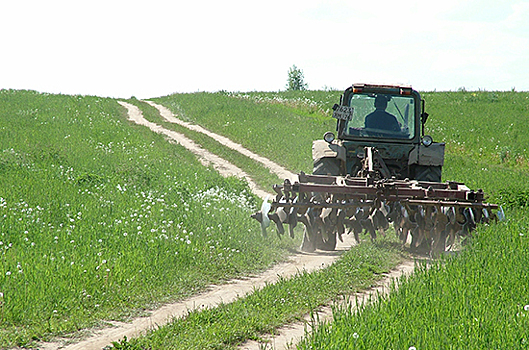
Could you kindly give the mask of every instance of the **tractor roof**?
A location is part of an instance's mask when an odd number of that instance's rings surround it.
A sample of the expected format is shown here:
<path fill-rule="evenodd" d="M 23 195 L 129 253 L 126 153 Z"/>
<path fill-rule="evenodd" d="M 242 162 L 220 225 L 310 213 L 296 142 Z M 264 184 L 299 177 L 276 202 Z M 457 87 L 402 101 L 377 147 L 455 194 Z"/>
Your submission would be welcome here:
<path fill-rule="evenodd" d="M 413 90 L 411 86 L 401 85 L 388 85 L 366 84 L 353 84 L 352 89 L 354 94 L 355 93 L 369 92 L 376 93 L 381 93 L 397 95 L 411 95 Z"/>

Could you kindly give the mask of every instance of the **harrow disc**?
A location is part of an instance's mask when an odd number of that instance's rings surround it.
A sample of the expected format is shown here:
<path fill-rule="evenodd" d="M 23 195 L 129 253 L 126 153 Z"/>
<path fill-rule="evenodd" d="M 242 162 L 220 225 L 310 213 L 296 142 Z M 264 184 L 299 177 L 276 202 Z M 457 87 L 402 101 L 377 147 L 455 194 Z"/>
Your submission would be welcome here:
<path fill-rule="evenodd" d="M 298 182 L 292 183 L 287 179 L 282 186 L 275 185 L 274 189 L 277 194 L 272 202 L 264 204 L 261 211 L 251 216 L 261 223 L 265 235 L 267 225 L 272 220 L 276 225 L 278 234 L 283 235 L 285 230 L 283 225 L 287 223 L 289 235 L 294 238 L 294 229 L 300 221 L 304 226 L 304 235 L 301 249 L 305 251 L 324 250 L 334 250 L 338 240 L 342 240 L 342 235 L 352 233 L 358 242 L 362 233 L 369 234 L 374 241 L 379 233 L 385 235 L 391 224 L 403 244 L 409 243 L 411 249 L 424 249 L 434 256 L 452 247 L 456 237 L 465 237 L 470 235 L 478 223 L 485 223 L 496 218 L 491 210 L 498 209 L 498 205 L 483 203 L 484 195 L 481 190 L 473 191 L 463 184 L 454 182 L 441 183 L 410 180 L 378 179 L 363 177 L 312 175 L 300 173 Z"/>

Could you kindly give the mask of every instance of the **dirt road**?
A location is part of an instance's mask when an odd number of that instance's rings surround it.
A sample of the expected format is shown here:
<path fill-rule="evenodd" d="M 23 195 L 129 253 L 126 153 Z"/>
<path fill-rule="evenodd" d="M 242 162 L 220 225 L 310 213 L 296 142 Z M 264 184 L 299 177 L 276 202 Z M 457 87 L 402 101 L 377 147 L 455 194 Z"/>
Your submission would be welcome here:
<path fill-rule="evenodd" d="M 223 303 L 228 303 L 255 290 L 263 287 L 267 284 L 274 283 L 280 278 L 290 277 L 302 270 L 311 271 L 325 267 L 333 263 L 342 253 L 350 248 L 354 243 L 353 235 L 344 235 L 344 242 L 338 242 L 336 252 L 297 253 L 291 256 L 287 262 L 277 265 L 253 278 L 234 280 L 223 286 L 211 286 L 207 292 L 177 303 L 169 304 L 151 312 L 149 316 L 135 319 L 130 323 L 113 322 L 114 327 L 94 331 L 91 336 L 75 344 L 65 345 L 69 340 L 65 339 L 54 343 L 41 344 L 40 349 L 53 350 L 59 349 L 78 350 L 99 350 L 115 341 L 121 340 L 125 336 L 130 339 L 165 324 L 175 317 L 184 317 L 189 310 L 206 307 L 211 308 Z M 268 193 L 259 189 L 245 172 L 232 164 L 204 149 L 188 138 L 181 134 L 164 128 L 145 119 L 140 109 L 131 104 L 122 101 L 118 102 L 128 110 L 128 119 L 140 125 L 148 126 L 152 131 L 165 135 L 170 142 L 176 142 L 195 154 L 204 165 L 211 165 L 224 176 L 236 176 L 246 179 L 254 193 L 263 199 Z M 247 150 L 243 147 L 222 136 L 215 134 L 200 127 L 178 120 L 169 110 L 162 106 L 148 102 L 159 110 L 161 115 L 169 122 L 176 123 L 205 134 L 213 138 L 227 147 L 234 149 L 260 162 L 281 177 L 295 179 L 296 175 L 265 158 L 257 155 Z M 279 329 L 277 335 L 271 342 L 275 349 L 286 349 L 288 345 L 297 342 L 303 334 L 306 323 L 298 323 Z M 398 267 L 382 281 L 379 288 L 383 289 L 387 287 L 392 279 L 413 270 L 413 264 L 409 262 Z M 240 349 L 258 349 L 262 348 L 257 342 L 250 342 L 243 345 Z M 322 309 L 320 318 L 324 319 L 331 316 L 330 307 Z M 361 295 L 360 299 L 377 290 L 373 289 Z"/>

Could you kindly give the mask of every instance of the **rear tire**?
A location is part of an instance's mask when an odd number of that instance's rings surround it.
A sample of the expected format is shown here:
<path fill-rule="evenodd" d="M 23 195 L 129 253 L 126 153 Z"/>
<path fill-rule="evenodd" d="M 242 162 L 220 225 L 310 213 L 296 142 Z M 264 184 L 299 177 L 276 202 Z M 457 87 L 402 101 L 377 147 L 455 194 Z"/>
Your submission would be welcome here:
<path fill-rule="evenodd" d="M 436 182 L 441 182 L 441 178 L 442 170 L 441 166 L 426 166 L 416 165 L 414 168 L 414 179 L 419 181 Z"/>
<path fill-rule="evenodd" d="M 340 161 L 336 158 L 322 158 L 314 162 L 313 175 L 324 175 L 339 176 L 341 173 L 341 166 Z"/>

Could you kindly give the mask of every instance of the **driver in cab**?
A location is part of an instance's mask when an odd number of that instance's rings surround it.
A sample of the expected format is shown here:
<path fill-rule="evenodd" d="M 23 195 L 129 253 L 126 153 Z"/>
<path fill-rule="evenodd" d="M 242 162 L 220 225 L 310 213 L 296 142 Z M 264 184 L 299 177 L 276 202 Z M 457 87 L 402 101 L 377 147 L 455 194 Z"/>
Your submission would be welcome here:
<path fill-rule="evenodd" d="M 386 111 L 388 100 L 387 96 L 380 94 L 376 96 L 374 104 L 375 108 L 375 111 L 367 115 L 365 119 L 365 128 L 377 129 L 382 130 L 394 132 L 400 132 L 401 130 L 400 126 L 395 116 L 387 112 Z"/>

